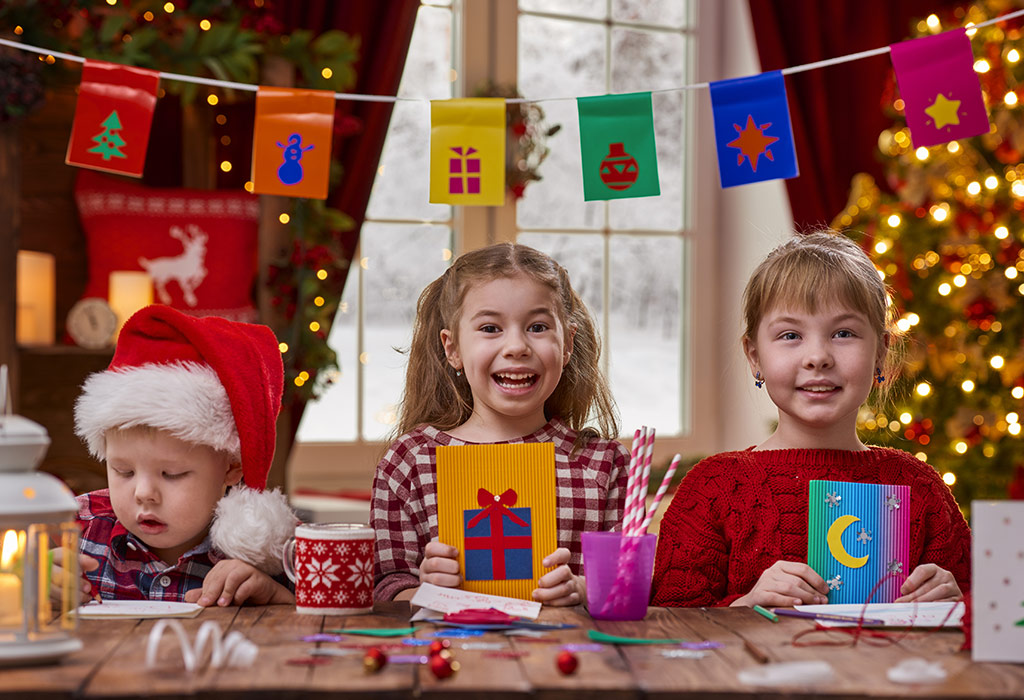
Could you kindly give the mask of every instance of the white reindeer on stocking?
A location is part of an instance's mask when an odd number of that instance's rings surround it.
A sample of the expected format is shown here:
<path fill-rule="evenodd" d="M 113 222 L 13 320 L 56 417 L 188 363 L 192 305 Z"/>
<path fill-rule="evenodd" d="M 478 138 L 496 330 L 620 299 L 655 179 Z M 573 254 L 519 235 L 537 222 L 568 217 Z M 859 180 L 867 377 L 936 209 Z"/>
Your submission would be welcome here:
<path fill-rule="evenodd" d="M 165 287 L 170 281 L 177 281 L 183 293 L 185 302 L 193 308 L 198 303 L 194 292 L 207 276 L 207 270 L 204 265 L 208 235 L 196 225 L 188 224 L 188 235 L 181 227 L 171 226 L 169 232 L 170 236 L 181 241 L 184 249 L 180 255 L 149 260 L 140 257 L 138 261 L 151 277 L 160 300 L 164 304 L 171 304 L 171 299 Z"/>

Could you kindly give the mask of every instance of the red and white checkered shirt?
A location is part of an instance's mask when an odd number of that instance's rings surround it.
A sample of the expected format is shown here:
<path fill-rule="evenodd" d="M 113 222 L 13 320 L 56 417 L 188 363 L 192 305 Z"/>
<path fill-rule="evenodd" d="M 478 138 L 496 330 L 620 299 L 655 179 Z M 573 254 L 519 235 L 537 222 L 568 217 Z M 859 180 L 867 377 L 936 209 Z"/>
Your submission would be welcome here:
<path fill-rule="evenodd" d="M 469 444 L 431 426 L 423 426 L 399 437 L 390 447 L 377 467 L 373 487 L 371 525 L 375 531 L 376 548 L 374 570 L 375 600 L 389 600 L 402 590 L 419 585 L 419 567 L 426 544 L 438 534 L 436 483 L 436 446 Z M 569 548 L 571 555 L 569 566 L 576 575 L 581 573 L 581 533 L 585 531 L 607 531 L 620 529 L 628 474 L 629 454 L 621 442 L 594 438 L 572 453 L 577 434 L 559 419 L 553 419 L 537 432 L 507 443 L 532 443 L 553 442 L 555 447 L 557 545 Z"/>
<path fill-rule="evenodd" d="M 208 535 L 204 541 L 181 556 L 177 562 L 168 567 L 145 543 L 127 531 L 114 514 L 108 488 L 76 496 L 79 506 L 77 520 L 81 529 L 80 552 L 99 561 L 97 570 L 83 573 L 95 587 L 103 599 L 183 601 L 186 591 L 202 587 L 204 577 L 217 562 L 224 558 L 218 551 L 212 549 Z"/>

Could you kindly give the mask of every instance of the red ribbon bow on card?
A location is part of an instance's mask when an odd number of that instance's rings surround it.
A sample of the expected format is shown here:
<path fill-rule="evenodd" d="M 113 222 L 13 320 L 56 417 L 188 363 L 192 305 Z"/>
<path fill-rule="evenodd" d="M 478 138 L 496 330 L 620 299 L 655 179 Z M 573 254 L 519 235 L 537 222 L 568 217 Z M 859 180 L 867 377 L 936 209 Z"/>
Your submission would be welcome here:
<path fill-rule="evenodd" d="M 484 518 L 494 514 L 498 516 L 499 520 L 502 515 L 508 516 L 514 523 L 526 527 L 527 523 L 513 513 L 510 509 L 516 502 L 518 497 L 516 491 L 510 488 L 498 496 L 491 493 L 483 488 L 479 488 L 477 496 L 478 504 L 484 509 L 469 521 L 467 527 L 472 528 Z"/>

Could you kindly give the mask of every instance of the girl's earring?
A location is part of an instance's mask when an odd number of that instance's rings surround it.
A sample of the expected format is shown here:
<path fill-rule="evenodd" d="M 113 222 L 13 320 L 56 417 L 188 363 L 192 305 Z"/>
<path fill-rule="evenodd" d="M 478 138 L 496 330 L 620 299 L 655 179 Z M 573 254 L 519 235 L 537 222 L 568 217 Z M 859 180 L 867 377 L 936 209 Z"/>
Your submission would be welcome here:
<path fill-rule="evenodd" d="M 764 379 L 759 371 L 755 373 L 754 381 L 755 385 L 758 389 L 762 388 L 764 383 Z"/>
<path fill-rule="evenodd" d="M 464 372 L 460 369 L 456 369 L 455 372 L 456 377 L 461 377 L 463 373 Z"/>
<path fill-rule="evenodd" d="M 880 384 L 884 383 L 885 377 L 882 373 L 880 368 L 876 367 L 875 374 L 876 383 Z"/>

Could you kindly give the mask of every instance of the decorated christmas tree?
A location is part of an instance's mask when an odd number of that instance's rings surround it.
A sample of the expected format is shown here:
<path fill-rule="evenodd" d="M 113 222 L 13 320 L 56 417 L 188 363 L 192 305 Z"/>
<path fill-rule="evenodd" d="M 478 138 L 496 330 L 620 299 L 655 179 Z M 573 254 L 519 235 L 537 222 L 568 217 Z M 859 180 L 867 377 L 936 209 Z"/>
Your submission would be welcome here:
<path fill-rule="evenodd" d="M 902 114 L 903 102 L 893 79 L 882 96 L 883 107 L 895 122 L 879 136 L 878 145 L 885 163 L 886 182 L 882 188 L 864 174 L 855 177 L 848 206 L 832 224 L 863 245 L 894 292 L 899 329 L 904 332 L 905 364 L 884 407 L 863 409 L 859 421 L 864 441 L 905 449 L 936 468 L 964 507 L 976 498 L 1024 497 L 1024 214 L 1024 40 L 1020 19 L 968 31 L 992 127 L 988 134 L 929 148 L 915 148 Z M 979 23 L 1016 7 L 1005 1 L 990 0 L 919 21 L 914 37 Z"/>

